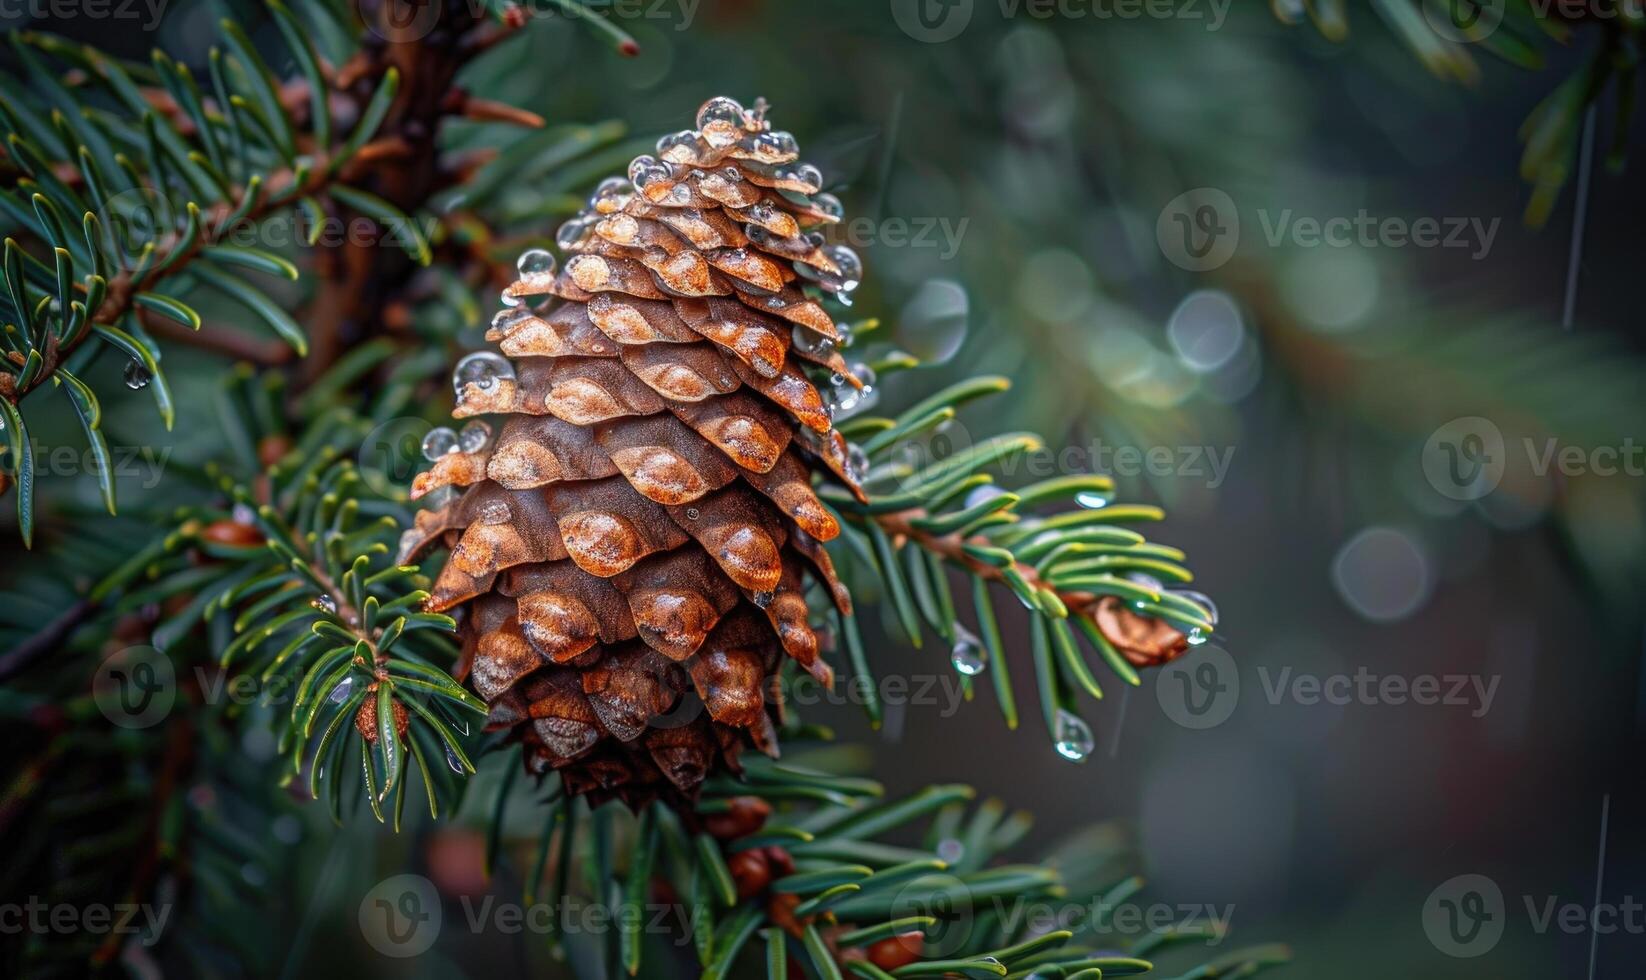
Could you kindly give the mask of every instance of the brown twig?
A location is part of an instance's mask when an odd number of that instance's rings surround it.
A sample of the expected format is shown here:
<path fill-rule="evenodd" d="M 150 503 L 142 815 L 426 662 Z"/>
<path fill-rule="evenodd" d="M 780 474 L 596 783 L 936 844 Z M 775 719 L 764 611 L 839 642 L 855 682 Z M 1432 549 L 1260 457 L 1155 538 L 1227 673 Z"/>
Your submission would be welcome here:
<path fill-rule="evenodd" d="M 140 277 L 127 270 L 110 279 L 106 296 L 97 310 L 88 315 L 93 324 L 116 325 L 133 307 L 135 297 L 164 276 L 173 275 L 231 230 L 227 221 L 244 203 L 244 196 L 213 205 L 201 218 L 201 229 L 194 241 L 184 245 L 180 232 L 170 232 L 155 249 L 155 260 Z M 356 161 L 340 167 L 331 166 L 334 155 L 342 145 L 316 159 L 307 177 L 300 184 L 294 171 L 288 168 L 275 172 L 258 194 L 260 199 L 249 208 L 239 224 L 255 222 L 303 197 L 321 192 L 334 183 L 345 182 L 359 173 Z M 15 405 L 31 391 L 45 383 L 68 356 L 94 333 L 89 327 L 63 340 L 57 348 L 44 351 L 45 364 L 29 385 L 2 393 Z M 362 153 L 374 145 L 368 142 Z"/>

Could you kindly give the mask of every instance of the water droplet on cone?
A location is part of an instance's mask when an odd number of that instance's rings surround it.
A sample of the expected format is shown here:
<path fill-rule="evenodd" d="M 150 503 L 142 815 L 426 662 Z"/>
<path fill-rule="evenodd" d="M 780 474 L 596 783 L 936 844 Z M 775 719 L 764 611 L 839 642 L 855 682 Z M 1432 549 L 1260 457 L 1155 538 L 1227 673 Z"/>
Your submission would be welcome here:
<path fill-rule="evenodd" d="M 436 427 L 426 434 L 421 443 L 421 452 L 425 459 L 431 462 L 437 461 L 442 457 L 458 449 L 459 443 L 457 435 L 449 427 Z"/>

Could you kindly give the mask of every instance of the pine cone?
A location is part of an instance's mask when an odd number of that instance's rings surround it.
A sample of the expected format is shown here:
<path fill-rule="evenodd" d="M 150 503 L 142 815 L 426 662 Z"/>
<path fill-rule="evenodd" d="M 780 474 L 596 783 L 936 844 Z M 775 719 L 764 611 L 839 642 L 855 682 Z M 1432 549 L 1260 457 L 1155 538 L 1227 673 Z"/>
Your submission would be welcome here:
<path fill-rule="evenodd" d="M 821 545 L 840 530 L 813 490 L 814 477 L 838 481 L 861 499 L 854 462 L 815 377 L 843 393 L 863 388 L 834 349 L 841 334 L 819 299 L 844 302 L 861 274 L 856 254 L 806 229 L 840 220 L 839 201 L 820 191 L 817 169 L 798 162 L 794 137 L 768 128 L 763 102 L 752 111 L 719 97 L 701 107 L 696 128 L 666 137 L 623 178 L 609 178 L 557 238 L 570 257 L 562 271 L 548 251 L 527 251 L 488 335 L 503 353 L 472 353 L 457 366 L 455 417 L 502 416 L 501 432 L 471 421 L 461 437 L 436 429 L 437 461 L 413 486 L 414 497 L 461 487 L 461 495 L 421 514 L 402 546 L 407 558 L 438 542 L 452 549 L 427 608 L 460 611 L 469 681 L 491 705 L 490 727 L 513 730 L 534 773 L 559 770 L 568 791 L 641 804 L 654 798 L 691 799 L 707 774 L 736 767 L 745 742 L 775 756 L 782 698 L 773 679 L 785 655 L 829 685 L 804 595 L 810 577 L 821 581 L 843 615 L 851 602 Z"/>

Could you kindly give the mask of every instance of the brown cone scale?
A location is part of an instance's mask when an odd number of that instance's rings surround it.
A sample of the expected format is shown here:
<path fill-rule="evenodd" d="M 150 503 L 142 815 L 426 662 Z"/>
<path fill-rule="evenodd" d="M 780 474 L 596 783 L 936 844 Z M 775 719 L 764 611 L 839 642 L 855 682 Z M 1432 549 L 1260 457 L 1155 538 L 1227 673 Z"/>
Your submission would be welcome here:
<path fill-rule="evenodd" d="M 659 156 L 637 158 L 627 179 L 610 178 L 561 233 L 562 265 L 529 252 L 487 337 L 502 354 L 470 356 L 458 367 L 456 418 L 483 418 L 491 433 L 440 457 L 413 485 L 413 497 L 450 498 L 422 512 L 402 543 L 403 559 L 438 545 L 450 551 L 426 607 L 459 615 L 469 682 L 492 706 L 488 727 L 513 733 L 532 772 L 559 771 L 568 791 L 642 804 L 653 799 L 690 800 L 709 774 L 736 769 L 746 744 L 776 756 L 781 704 L 771 679 L 787 657 L 825 683 L 832 682 L 803 594 L 814 579 L 837 608 L 849 610 L 849 599 L 821 545 L 841 531 L 815 486 L 829 480 L 861 498 L 847 444 L 834 429 L 824 388 L 859 384 L 833 347 L 842 337 L 824 304 L 856 288 L 858 258 L 847 249 L 826 247 L 817 227 L 839 220 L 838 202 L 820 192 L 816 169 L 799 162 L 793 138 L 769 129 L 762 104 L 751 112 L 719 98 L 704 105 L 697 128 L 659 141 Z"/>

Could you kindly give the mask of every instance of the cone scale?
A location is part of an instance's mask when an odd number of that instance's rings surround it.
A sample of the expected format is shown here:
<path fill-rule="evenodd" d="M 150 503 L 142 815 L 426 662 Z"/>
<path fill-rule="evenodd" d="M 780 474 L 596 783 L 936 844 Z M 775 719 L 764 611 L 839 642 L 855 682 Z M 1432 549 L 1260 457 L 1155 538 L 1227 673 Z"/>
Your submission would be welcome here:
<path fill-rule="evenodd" d="M 845 303 L 861 274 L 851 249 L 827 245 L 817 229 L 840 220 L 841 210 L 788 134 L 770 129 L 762 102 L 752 112 L 723 97 L 704 103 L 694 128 L 660 140 L 657 157 L 637 157 L 625 178 L 609 178 L 557 238 L 566 262 L 541 249 L 525 253 L 487 337 L 498 349 L 467 356 L 455 372 L 456 418 L 471 420 L 459 439 L 445 431 L 433 468 L 417 477 L 412 496 L 440 503 L 421 512 L 402 544 L 403 560 L 439 545 L 450 550 L 426 608 L 460 615 L 467 680 L 491 706 L 488 728 L 511 731 L 533 773 L 559 772 L 568 792 L 643 804 L 658 797 L 690 801 L 707 775 L 737 768 L 746 744 L 776 756 L 782 696 L 773 679 L 787 657 L 827 685 L 833 680 L 809 621 L 806 588 L 818 581 L 842 614 L 851 603 L 822 545 L 841 531 L 813 487 L 829 480 L 862 497 L 848 444 L 833 427 L 825 390 L 861 387 L 835 349 L 842 335 L 824 304 Z"/>

